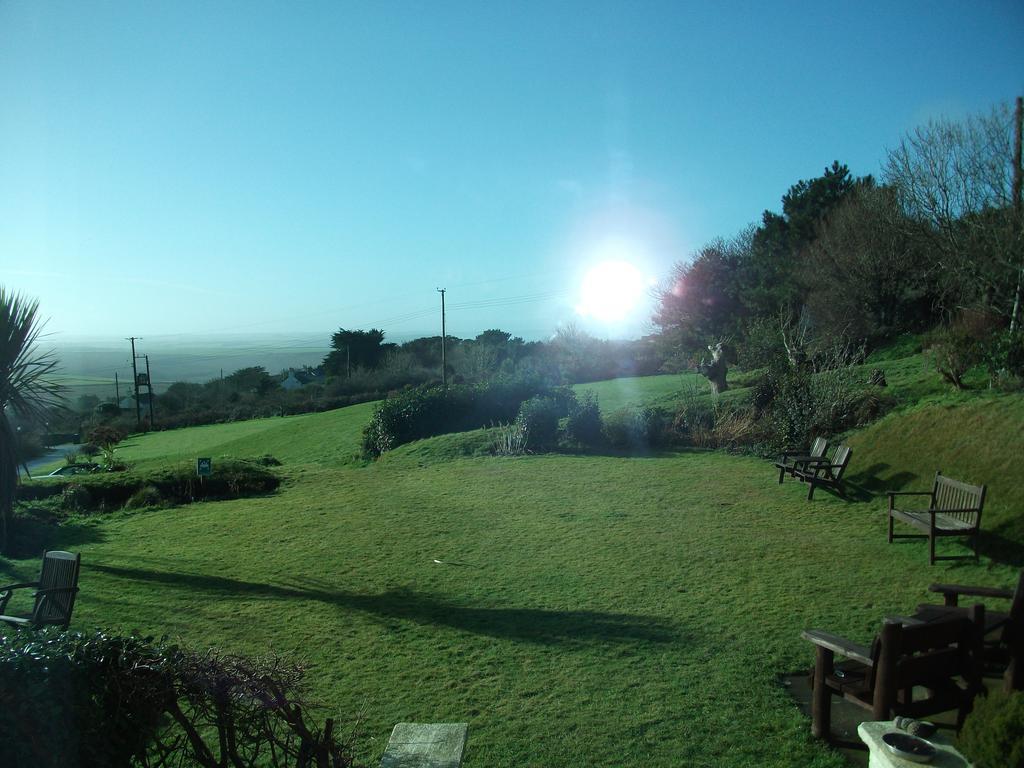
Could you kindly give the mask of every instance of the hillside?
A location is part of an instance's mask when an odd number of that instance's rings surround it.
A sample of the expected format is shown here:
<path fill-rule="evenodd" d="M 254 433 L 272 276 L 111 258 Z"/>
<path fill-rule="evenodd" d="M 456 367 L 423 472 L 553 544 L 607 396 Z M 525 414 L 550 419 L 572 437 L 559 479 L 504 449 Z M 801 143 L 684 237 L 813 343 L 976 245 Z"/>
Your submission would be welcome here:
<path fill-rule="evenodd" d="M 821 491 L 810 504 L 799 484 L 777 485 L 771 466 L 760 458 L 686 450 L 645 457 L 542 455 L 507 458 L 487 455 L 490 434 L 484 429 L 409 443 L 371 463 L 354 459 L 372 403 L 325 413 L 195 428 L 131 438 L 122 455 L 142 467 L 216 457 L 275 455 L 286 481 L 274 495 L 76 520 L 50 532 L 47 544 L 83 553 L 82 593 L 73 625 L 168 635 L 198 646 L 258 655 L 272 650 L 307 662 L 316 698 L 348 728 L 359 722 L 359 752 L 366 764 L 376 764 L 390 729 L 398 721 L 469 721 L 470 747 L 465 765 L 622 766 L 842 766 L 843 758 L 810 737 L 809 726 L 778 681 L 781 674 L 809 667 L 814 654 L 799 631 L 817 625 L 866 643 L 886 614 L 904 612 L 931 598 L 926 586 L 935 580 L 1006 586 L 1014 581 L 1022 547 L 1020 450 L 1024 397 L 982 391 L 951 395 L 917 355 L 884 362 L 897 410 L 852 436 L 854 493 L 846 500 Z M 924 543 L 886 544 L 883 489 L 925 486 L 937 467 L 949 474 L 991 484 L 983 559 L 929 567 Z M 671 376 L 583 385 L 598 390 L 602 408 L 673 402 L 684 379 Z M 0 563 L 7 577 L 30 577 L 35 558 Z"/>

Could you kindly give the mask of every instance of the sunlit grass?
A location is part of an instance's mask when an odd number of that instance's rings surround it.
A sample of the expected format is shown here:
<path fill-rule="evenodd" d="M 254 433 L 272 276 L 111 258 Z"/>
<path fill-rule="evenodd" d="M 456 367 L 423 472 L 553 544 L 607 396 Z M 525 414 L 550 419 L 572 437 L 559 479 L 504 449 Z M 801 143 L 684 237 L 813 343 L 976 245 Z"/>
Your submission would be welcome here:
<path fill-rule="evenodd" d="M 483 456 L 489 436 L 484 431 L 442 436 L 401 447 L 372 465 L 353 460 L 371 404 L 323 414 L 222 425 L 132 438 L 123 455 L 141 465 L 194 460 L 194 456 L 277 456 L 287 483 L 273 496 L 109 517 L 96 525 L 68 526 L 52 543 L 83 552 L 82 594 L 74 624 L 172 635 L 198 646 L 247 653 L 278 652 L 308 661 L 316 694 L 328 713 L 349 721 L 361 716 L 361 755 L 375 765 L 392 726 L 398 721 L 468 721 L 471 734 L 466 766 L 841 766 L 843 760 L 809 735 L 809 725 L 777 681 L 780 674 L 811 665 L 813 649 L 798 637 L 804 627 L 819 626 L 867 642 L 887 614 L 911 611 L 934 581 L 1011 585 L 1016 573 L 1008 559 L 929 566 L 921 542 L 886 543 L 884 499 L 843 500 L 822 491 L 808 504 L 798 483 L 778 486 L 770 464 L 753 458 L 695 451 L 643 458 L 548 455 L 507 458 Z M 935 462 L 951 475 L 992 484 L 993 522 L 1016 520 L 1022 476 L 1013 446 L 1024 418 L 1024 397 L 980 395 L 969 402 L 908 409 L 851 438 L 858 488 L 927 484 Z M 681 376 L 599 383 L 602 408 L 671 400 Z M 934 387 L 914 364 L 885 363 L 891 386 Z M 0 562 L 9 576 L 28 577 L 35 561 Z M 932 397 L 946 396 L 939 382 Z"/>

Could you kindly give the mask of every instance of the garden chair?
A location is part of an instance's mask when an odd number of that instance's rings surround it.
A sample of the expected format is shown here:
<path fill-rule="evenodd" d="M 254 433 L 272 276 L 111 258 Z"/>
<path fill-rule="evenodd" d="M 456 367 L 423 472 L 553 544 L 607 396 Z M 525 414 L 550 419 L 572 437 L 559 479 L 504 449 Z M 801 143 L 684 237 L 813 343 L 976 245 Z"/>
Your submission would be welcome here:
<path fill-rule="evenodd" d="M 888 720 L 897 715 L 920 717 L 958 709 L 957 728 L 961 726 L 982 686 L 981 677 L 981 636 L 985 607 L 977 604 L 962 616 L 947 616 L 933 622 L 886 620 L 870 647 L 861 646 L 839 636 L 819 630 L 805 630 L 801 636 L 816 645 L 816 658 L 812 681 L 812 734 L 828 740 L 831 727 L 831 697 L 839 696 L 871 712 L 871 720 Z M 833 659 L 837 653 L 847 659 L 837 664 Z M 924 698 L 913 698 L 923 691 Z"/>
<path fill-rule="evenodd" d="M 807 453 L 788 452 L 781 454 L 779 461 L 774 466 L 779 469 L 779 476 L 778 483 L 782 484 L 786 474 L 793 475 L 795 470 L 804 468 L 808 462 L 824 458 L 828 444 L 827 440 L 822 437 L 816 437 Z"/>
<path fill-rule="evenodd" d="M 1015 590 L 984 587 L 934 583 L 929 586 L 929 590 L 944 595 L 944 605 L 926 604 L 919 605 L 915 616 L 927 621 L 942 616 L 964 616 L 968 610 L 958 605 L 959 595 L 1010 600 L 1009 609 L 1003 611 L 989 610 L 986 605 L 984 629 L 984 662 L 1006 670 L 1003 674 L 1004 688 L 1007 692 L 1024 689 L 1024 571 L 1021 571 Z"/>
<path fill-rule="evenodd" d="M 46 625 L 55 625 L 67 630 L 70 621 L 77 592 L 81 555 L 63 551 L 44 552 L 39 580 L 34 582 L 18 583 L 0 587 L 0 621 L 16 627 L 37 629 Z M 16 589 L 35 588 L 33 609 L 29 617 L 5 616 L 8 602 Z"/>
<path fill-rule="evenodd" d="M 831 459 L 824 459 L 807 461 L 801 468 L 795 469 L 791 473 L 793 477 L 809 484 L 807 499 L 812 501 L 815 488 L 819 486 L 832 487 L 842 495 L 842 478 L 849 462 L 852 451 L 848 446 L 841 444 L 836 447 Z"/>

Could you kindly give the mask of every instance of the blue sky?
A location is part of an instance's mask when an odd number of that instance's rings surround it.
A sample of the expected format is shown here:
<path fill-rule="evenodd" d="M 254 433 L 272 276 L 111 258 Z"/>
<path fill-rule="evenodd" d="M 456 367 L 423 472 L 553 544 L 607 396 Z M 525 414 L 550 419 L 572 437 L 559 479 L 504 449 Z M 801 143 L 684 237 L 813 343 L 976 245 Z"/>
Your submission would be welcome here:
<path fill-rule="evenodd" d="M 572 320 L 604 337 L 643 333 L 651 308 L 642 302 L 622 321 L 604 323 L 577 315 L 586 272 L 613 252 L 656 281 L 710 238 L 734 234 L 778 203 L 788 187 L 838 159 L 856 174 L 878 173 L 886 148 L 931 116 L 963 117 L 1024 93 L 1024 4 L 1017 2 L 933 2 L 916 3 L 452 2 L 281 3 L 225 2 L 0 2 L 0 282 L 38 298 L 58 336 L 300 333 L 377 326 L 394 339 L 439 333 L 437 286 L 447 288 L 449 333 L 466 337 L 495 326 L 529 338 L 544 338 Z"/>

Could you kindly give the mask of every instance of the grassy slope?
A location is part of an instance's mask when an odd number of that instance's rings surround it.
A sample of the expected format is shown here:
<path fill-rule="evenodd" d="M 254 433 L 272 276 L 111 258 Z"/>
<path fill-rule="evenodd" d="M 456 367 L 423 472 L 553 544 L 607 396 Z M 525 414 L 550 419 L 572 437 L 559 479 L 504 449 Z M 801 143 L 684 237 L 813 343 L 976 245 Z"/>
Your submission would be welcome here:
<path fill-rule="evenodd" d="M 277 651 L 309 660 L 317 693 L 333 714 L 362 717 L 364 759 L 374 765 L 395 721 L 470 721 L 468 765 L 793 765 L 840 766 L 840 758 L 809 737 L 809 728 L 776 681 L 777 674 L 810 665 L 813 653 L 798 631 L 818 625 L 866 642 L 884 614 L 912 610 L 935 580 L 1009 585 L 1015 576 L 1004 560 L 929 567 L 923 544 L 885 544 L 883 501 L 843 501 L 824 493 L 809 505 L 795 483 L 779 487 L 765 462 L 722 454 L 684 453 L 655 458 L 537 456 L 514 459 L 471 456 L 488 442 L 483 431 L 406 445 L 369 467 L 350 461 L 371 405 L 323 414 L 190 430 L 136 439 L 124 454 L 140 462 L 191 460 L 196 455 L 276 455 L 291 480 L 275 496 L 114 517 L 94 526 L 60 532 L 83 554 L 82 594 L 75 625 L 142 629 L 241 652 Z M 1012 458 L 1024 408 L 1021 396 L 950 398 L 944 394 L 927 405 L 891 417 L 853 437 L 855 475 L 863 487 L 927 483 L 935 458 L 947 472 L 978 482 L 992 476 L 993 520 L 1001 525 L 1019 505 L 1021 473 Z M 602 409 L 621 403 L 671 398 L 675 376 L 603 385 Z M 932 387 L 920 364 L 885 362 L 892 388 Z M 9 575 L 29 576 L 35 562 L 0 563 Z M 992 445 L 988 460 L 971 454 Z"/>

